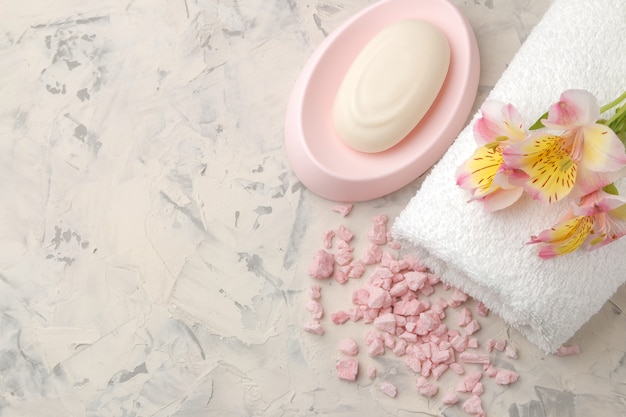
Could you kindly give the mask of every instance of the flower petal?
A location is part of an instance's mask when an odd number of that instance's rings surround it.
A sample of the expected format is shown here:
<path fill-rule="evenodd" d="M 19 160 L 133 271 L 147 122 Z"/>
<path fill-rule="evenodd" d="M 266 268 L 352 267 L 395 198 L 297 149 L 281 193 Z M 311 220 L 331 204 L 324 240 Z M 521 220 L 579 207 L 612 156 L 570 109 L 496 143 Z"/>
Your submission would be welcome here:
<path fill-rule="evenodd" d="M 582 162 L 588 168 L 593 171 L 600 172 L 608 172 L 618 170 L 626 166 L 626 152 L 623 144 L 614 132 L 609 127 L 599 124 L 593 124 L 580 128 L 583 138 Z"/>
<path fill-rule="evenodd" d="M 600 189 L 581 198 L 578 204 L 573 209 L 573 213 L 578 216 L 593 216 L 602 213 L 610 212 L 626 205 L 626 196 L 610 194 Z M 616 211 L 616 215 L 622 212 Z"/>
<path fill-rule="evenodd" d="M 552 203 L 565 197 L 573 188 L 576 180 L 577 164 L 570 158 L 568 150 L 564 147 L 565 142 L 563 137 L 545 134 L 537 134 L 518 144 L 510 145 L 504 149 L 503 154 L 507 166 L 515 166 L 527 173 L 529 178 L 525 185 L 525 189 L 533 198 L 546 203 Z"/>
<path fill-rule="evenodd" d="M 482 197 L 491 191 L 494 178 L 503 161 L 501 148 L 498 146 L 490 147 L 484 146 L 476 149 L 473 155 L 458 168 L 456 174 L 457 185 L 466 190 L 471 190 L 474 197 Z"/>
<path fill-rule="evenodd" d="M 564 221 L 549 229 L 544 230 L 539 235 L 533 236 L 530 242 L 532 244 L 539 243 L 543 244 L 538 254 L 542 258 L 547 259 L 572 252 L 581 247 L 593 229 L 594 222 L 594 218 L 590 216 L 578 216 Z"/>
<path fill-rule="evenodd" d="M 614 241 L 626 235 L 626 206 L 623 205 L 607 213 L 602 213 L 596 216 L 596 222 L 598 225 L 596 233 L 599 236 L 591 242 L 590 249 L 596 249 Z"/>
<path fill-rule="evenodd" d="M 612 172 L 596 172 L 590 171 L 584 164 L 579 164 L 577 168 L 576 182 L 574 187 L 571 191 L 569 195 L 574 198 L 581 198 L 602 188 L 614 182 L 618 179 L 626 176 L 626 168 Z"/>
<path fill-rule="evenodd" d="M 487 100 L 481 107 L 482 117 L 478 119 L 474 125 L 474 134 L 476 142 L 480 145 L 485 145 L 496 140 L 498 138 L 505 137 L 509 139 L 522 140 L 525 135 L 522 117 L 514 106 L 510 104 L 505 104 L 496 100 Z"/>
<path fill-rule="evenodd" d="M 483 203 L 483 208 L 485 212 L 492 212 L 503 209 L 512 205 L 522 196 L 523 192 L 523 188 L 513 188 L 509 189 L 498 189 L 492 193 L 482 198 L 481 200 Z"/>
<path fill-rule="evenodd" d="M 567 90 L 562 93 L 559 101 L 551 106 L 548 113 L 548 118 L 543 121 L 544 125 L 549 128 L 560 129 L 570 129 L 576 127 L 595 123 L 600 115 L 600 106 L 595 96 L 586 90 L 576 90 Z"/>

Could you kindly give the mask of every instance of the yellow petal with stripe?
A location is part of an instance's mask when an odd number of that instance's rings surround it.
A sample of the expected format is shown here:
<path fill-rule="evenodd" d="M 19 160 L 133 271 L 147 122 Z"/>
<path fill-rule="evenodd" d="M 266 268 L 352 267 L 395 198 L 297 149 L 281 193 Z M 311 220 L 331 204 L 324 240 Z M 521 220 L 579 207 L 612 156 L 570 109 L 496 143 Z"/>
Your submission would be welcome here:
<path fill-rule="evenodd" d="M 574 187 L 577 171 L 577 164 L 571 158 L 564 138 L 554 135 L 543 135 L 534 137 L 515 145 L 507 147 L 505 154 L 508 163 L 519 167 L 530 177 L 525 186 L 527 192 L 536 199 L 546 203 L 552 203 L 565 197 Z"/>
<path fill-rule="evenodd" d="M 457 183 L 462 189 L 472 190 L 472 194 L 476 198 L 482 197 L 499 188 L 493 184 L 493 180 L 503 162 L 502 150 L 500 146 L 490 144 L 485 146 L 477 148 L 474 153 L 465 163 L 461 165 L 457 171 Z"/>
<path fill-rule="evenodd" d="M 550 229 L 544 230 L 540 235 L 533 237 L 530 243 L 543 243 L 544 245 L 539 252 L 539 256 L 546 259 L 573 252 L 583 244 L 593 229 L 594 223 L 594 216 L 578 216 L 565 221 Z"/>

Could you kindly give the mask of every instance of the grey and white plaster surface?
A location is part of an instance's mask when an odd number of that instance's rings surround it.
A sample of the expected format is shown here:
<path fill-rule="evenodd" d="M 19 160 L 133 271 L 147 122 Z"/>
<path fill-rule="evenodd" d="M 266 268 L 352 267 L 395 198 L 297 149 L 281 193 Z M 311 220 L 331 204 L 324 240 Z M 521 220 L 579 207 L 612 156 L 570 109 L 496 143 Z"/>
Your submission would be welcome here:
<path fill-rule="evenodd" d="M 361 377 L 353 383 L 338 380 L 335 373 L 336 340 L 344 334 L 364 332 L 360 326 L 331 327 L 323 337 L 305 332 L 307 291 L 312 282 L 305 272 L 323 231 L 342 222 L 358 234 L 368 229 L 373 215 L 385 213 L 392 221 L 420 185 L 420 179 L 389 196 L 357 205 L 345 220 L 330 210 L 335 203 L 319 198 L 304 188 L 291 172 L 283 148 L 283 119 L 289 93 L 301 67 L 322 39 L 348 17 L 370 4 L 371 0 L 314 1 L 276 0 L 106 0 L 6 1 L 2 3 L 0 21 L 0 416 L 432 416 L 466 416 L 461 407 L 443 407 L 438 397 L 428 400 L 415 392 L 414 376 L 397 357 L 378 358 L 378 380 Z M 626 289 L 622 288 L 572 340 L 583 352 L 573 357 L 546 356 L 493 315 L 483 320 L 484 335 L 505 338 L 519 348 L 520 359 L 503 365 L 516 369 L 520 381 L 508 387 L 488 386 L 482 400 L 488 416 L 534 417 L 626 416 Z M 482 70 L 476 110 L 551 1 L 542 0 L 453 0 L 473 26 L 480 46 Z M 329 311 L 345 302 L 350 287 L 327 284 L 323 292 Z M 396 399 L 387 398 L 376 389 L 379 380 L 393 381 L 400 391 Z"/>

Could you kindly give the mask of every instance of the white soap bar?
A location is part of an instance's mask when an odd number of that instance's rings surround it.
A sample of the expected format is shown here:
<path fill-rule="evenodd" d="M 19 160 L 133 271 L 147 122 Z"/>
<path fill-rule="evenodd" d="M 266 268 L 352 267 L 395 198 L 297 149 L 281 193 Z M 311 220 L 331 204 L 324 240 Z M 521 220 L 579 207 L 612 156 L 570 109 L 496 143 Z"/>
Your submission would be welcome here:
<path fill-rule="evenodd" d="M 409 19 L 397 22 L 383 29 L 371 40 L 365 46 L 349 68 L 339 88 L 333 107 L 333 119 L 336 130 L 343 141 L 355 150 L 371 153 L 383 151 L 392 147 L 401 141 L 420 121 L 434 102 L 444 82 L 450 62 L 450 47 L 444 34 L 431 24 L 422 20 Z"/>

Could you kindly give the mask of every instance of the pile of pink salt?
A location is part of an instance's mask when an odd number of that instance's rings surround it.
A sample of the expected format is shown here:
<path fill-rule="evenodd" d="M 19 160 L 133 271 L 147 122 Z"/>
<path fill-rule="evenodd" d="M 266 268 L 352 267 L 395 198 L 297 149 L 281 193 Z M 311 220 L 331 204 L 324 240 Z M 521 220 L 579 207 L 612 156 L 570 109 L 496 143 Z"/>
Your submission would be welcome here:
<path fill-rule="evenodd" d="M 398 357 L 402 357 L 407 367 L 416 374 L 415 390 L 425 397 L 433 397 L 439 394 L 438 380 L 448 371 L 460 378 L 455 390 L 441 394 L 441 403 L 450 406 L 456 404 L 466 395 L 461 407 L 471 415 L 484 415 L 480 397 L 484 390 L 481 380 L 485 374 L 499 384 L 509 384 L 517 381 L 517 374 L 513 370 L 495 368 L 492 364 L 492 352 L 506 352 L 508 358 L 517 358 L 517 351 L 504 340 L 489 340 L 482 346 L 474 335 L 481 329 L 477 317 L 485 317 L 489 312 L 480 302 L 471 309 L 468 304 L 469 297 L 461 291 L 444 286 L 436 275 L 432 274 L 413 256 L 397 256 L 400 245 L 391 239 L 387 229 L 388 218 L 384 215 L 372 217 L 372 225 L 367 234 L 368 244 L 361 256 L 356 256 L 352 241 L 355 234 L 342 225 L 335 229 L 323 232 L 321 236 L 322 248 L 316 251 L 307 270 L 311 277 L 322 281 L 333 279 L 341 285 L 352 279 L 362 279 L 362 285 L 351 293 L 351 308 L 331 312 L 330 321 L 335 325 L 342 325 L 348 321 L 359 322 L 371 326 L 360 346 L 371 356 L 380 356 L 389 352 Z M 339 343 L 338 350 L 343 357 L 336 362 L 337 375 L 341 380 L 356 381 L 359 371 L 359 343 L 350 337 L 343 337 Z M 320 335 L 325 334 L 321 320 L 324 314 L 320 284 L 313 284 L 310 289 L 307 307 L 311 320 L 305 326 L 305 330 Z M 377 386 L 381 392 L 393 399 L 397 394 L 397 387 L 388 381 L 384 381 Z M 351 212 L 352 206 L 339 206 L 332 209 L 345 216 Z M 453 326 L 448 324 L 447 314 L 454 309 L 457 319 Z M 442 286 L 449 296 L 445 298 L 435 295 L 436 286 Z M 370 366 L 367 371 L 369 378 L 376 379 L 376 370 Z M 479 368 L 471 371 L 470 366 Z"/>

